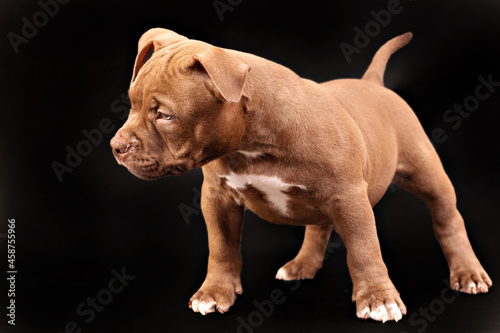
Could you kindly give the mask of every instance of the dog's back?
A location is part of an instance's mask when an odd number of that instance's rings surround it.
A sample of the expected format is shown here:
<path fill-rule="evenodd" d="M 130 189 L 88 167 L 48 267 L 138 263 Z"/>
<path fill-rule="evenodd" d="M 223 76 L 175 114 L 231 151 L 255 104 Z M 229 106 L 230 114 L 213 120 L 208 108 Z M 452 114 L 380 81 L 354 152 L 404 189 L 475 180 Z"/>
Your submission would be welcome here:
<path fill-rule="evenodd" d="M 362 79 L 338 79 L 323 83 L 321 86 L 338 101 L 359 127 L 366 145 L 368 157 L 366 161 L 369 165 L 366 169 L 369 174 L 365 175 L 370 184 L 369 193 L 372 206 L 378 201 L 385 191 L 387 184 L 408 160 L 407 155 L 416 153 L 423 156 L 435 152 L 414 112 L 406 102 L 397 94 L 384 86 L 383 79 L 387 62 L 392 54 L 411 40 L 413 34 L 409 32 L 392 39 L 383 45 L 377 52 Z M 380 176 L 387 173 L 387 177 Z M 380 180 L 386 178 L 384 182 Z"/>

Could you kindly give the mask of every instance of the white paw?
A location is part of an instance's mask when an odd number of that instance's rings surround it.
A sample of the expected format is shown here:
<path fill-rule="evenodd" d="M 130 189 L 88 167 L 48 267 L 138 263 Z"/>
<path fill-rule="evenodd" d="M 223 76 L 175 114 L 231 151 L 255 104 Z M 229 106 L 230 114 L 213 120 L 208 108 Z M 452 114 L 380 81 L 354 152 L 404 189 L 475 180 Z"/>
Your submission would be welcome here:
<path fill-rule="evenodd" d="M 492 281 L 488 275 L 482 267 L 475 267 L 463 270 L 462 272 L 456 272 L 452 271 L 450 278 L 450 284 L 454 290 L 461 291 L 461 292 L 470 294 L 487 293 L 492 286 Z"/>
<path fill-rule="evenodd" d="M 396 303 L 389 303 L 385 305 L 385 306 L 389 314 L 389 318 L 397 322 L 402 319 L 403 314 L 402 313 L 400 309 L 397 305 Z"/>
<path fill-rule="evenodd" d="M 287 270 L 283 267 L 281 267 L 278 271 L 276 275 L 276 279 L 280 280 L 289 281 L 294 280 L 293 278 L 289 276 Z"/>
<path fill-rule="evenodd" d="M 469 282 L 466 288 L 465 292 L 471 294 L 477 294 L 476 284 L 473 282 Z"/>
<path fill-rule="evenodd" d="M 391 302 L 379 306 L 373 310 L 370 311 L 370 309 L 368 306 L 364 307 L 357 313 L 357 317 L 364 319 L 370 318 L 377 321 L 381 321 L 384 323 L 389 320 L 393 320 L 397 322 L 402 319 L 403 314 L 395 302 Z"/>
<path fill-rule="evenodd" d="M 388 319 L 388 313 L 385 307 L 386 306 L 379 306 L 374 310 L 369 313 L 370 318 L 378 321 L 382 321 L 384 324 Z"/>
<path fill-rule="evenodd" d="M 214 301 L 208 302 L 195 300 L 191 302 L 191 307 L 194 312 L 198 312 L 204 315 L 208 313 L 210 313 L 215 312 L 216 308 L 216 302 Z"/>

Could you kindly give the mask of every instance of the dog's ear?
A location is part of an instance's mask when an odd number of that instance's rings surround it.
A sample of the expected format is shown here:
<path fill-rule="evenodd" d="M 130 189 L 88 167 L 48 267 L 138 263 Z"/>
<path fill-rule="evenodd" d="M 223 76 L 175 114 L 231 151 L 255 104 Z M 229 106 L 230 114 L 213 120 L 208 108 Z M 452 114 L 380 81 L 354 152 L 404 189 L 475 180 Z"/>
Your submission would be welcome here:
<path fill-rule="evenodd" d="M 242 96 L 242 93 L 246 78 L 250 68 L 248 65 L 231 55 L 226 51 L 220 48 L 213 46 L 194 56 L 190 65 L 195 67 L 198 63 L 206 73 L 213 86 L 217 91 L 212 92 L 215 96 L 220 95 L 224 99 L 230 102 L 236 103 L 240 101 Z M 209 90 L 212 85 L 208 85 Z"/>
<path fill-rule="evenodd" d="M 131 84 L 135 81 L 140 70 L 143 66 L 147 59 L 151 56 L 153 52 L 156 52 L 160 49 L 166 47 L 175 43 L 183 41 L 188 40 L 187 38 L 174 32 L 170 30 L 159 28 L 153 28 L 144 33 L 141 37 L 138 43 L 138 53 L 135 62 Z"/>

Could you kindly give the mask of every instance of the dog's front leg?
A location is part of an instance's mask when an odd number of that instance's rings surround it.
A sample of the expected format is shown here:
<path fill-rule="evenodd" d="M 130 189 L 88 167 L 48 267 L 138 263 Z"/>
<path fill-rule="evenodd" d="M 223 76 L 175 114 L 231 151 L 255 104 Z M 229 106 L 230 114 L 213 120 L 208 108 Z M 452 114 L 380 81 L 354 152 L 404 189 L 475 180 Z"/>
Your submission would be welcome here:
<path fill-rule="evenodd" d="M 207 227 L 209 242 L 209 258 L 206 278 L 200 289 L 191 297 L 189 305 L 194 311 L 203 314 L 219 311 L 221 313 L 226 313 L 236 300 L 236 295 L 242 293 L 242 289 L 240 277 L 242 262 L 240 251 L 240 243 L 242 224 L 244 212 L 244 207 L 223 195 L 218 188 L 205 181 L 202 187 L 201 204 L 202 211 Z"/>
<path fill-rule="evenodd" d="M 375 320 L 384 322 L 388 320 L 398 321 L 406 313 L 406 309 L 397 290 L 390 279 L 385 265 L 382 258 L 379 242 L 377 235 L 374 216 L 367 192 L 367 184 L 364 182 L 340 193 L 336 199 L 330 203 L 327 210 L 336 230 L 343 240 L 347 250 L 347 262 L 353 285 L 352 300 L 356 302 L 356 313 L 358 317 L 364 319 L 371 318 Z"/>

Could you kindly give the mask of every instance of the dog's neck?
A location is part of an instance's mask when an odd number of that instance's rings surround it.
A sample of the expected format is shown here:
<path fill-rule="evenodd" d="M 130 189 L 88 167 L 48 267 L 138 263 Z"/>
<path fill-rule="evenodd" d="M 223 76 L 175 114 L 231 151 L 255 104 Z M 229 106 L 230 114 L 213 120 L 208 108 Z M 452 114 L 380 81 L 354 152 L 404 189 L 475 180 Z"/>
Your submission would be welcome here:
<path fill-rule="evenodd" d="M 303 150 L 306 144 L 319 147 L 324 144 L 324 136 L 327 132 L 330 137 L 337 135 L 337 129 L 330 124 L 335 124 L 337 109 L 334 105 L 328 110 L 313 109 L 319 103 L 311 103 L 310 99 L 324 99 L 325 95 L 321 93 L 317 83 L 300 77 L 289 69 L 273 62 L 237 51 L 235 55 L 251 66 L 244 86 L 242 103 L 245 110 L 246 124 L 246 130 L 238 150 L 253 152 L 258 152 L 275 156 L 296 156 L 294 152 Z M 303 110 L 304 105 L 311 105 L 311 109 Z M 322 105 L 328 105 L 325 101 Z"/>
<path fill-rule="evenodd" d="M 255 56 L 245 56 L 244 61 L 250 64 L 251 69 L 247 77 L 243 93 L 242 102 L 246 119 L 246 131 L 238 150 L 249 151 L 260 151 L 267 154 L 274 154 L 289 148 L 296 140 L 300 140 L 300 134 L 305 133 L 304 120 L 304 115 L 299 113 L 297 109 L 295 99 L 304 94 L 303 80 L 290 70 L 282 66 L 269 61 L 269 66 L 263 68 L 261 58 L 253 64 L 252 61 Z M 291 141 L 289 135 L 293 132 L 296 137 Z M 297 83 L 290 88 L 290 81 Z M 278 89 L 280 94 L 273 93 Z"/>

